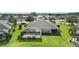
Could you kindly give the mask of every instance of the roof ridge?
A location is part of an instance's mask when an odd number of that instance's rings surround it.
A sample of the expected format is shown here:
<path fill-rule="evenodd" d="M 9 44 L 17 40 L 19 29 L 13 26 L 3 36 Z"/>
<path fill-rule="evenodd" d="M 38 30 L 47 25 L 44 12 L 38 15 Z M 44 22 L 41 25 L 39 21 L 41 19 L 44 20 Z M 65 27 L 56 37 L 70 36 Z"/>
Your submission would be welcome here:
<path fill-rule="evenodd" d="M 48 23 L 52 25 L 56 26 L 56 25 L 49 21 L 45 21 Z"/>
<path fill-rule="evenodd" d="M 54 24 L 45 20 L 46 19 L 39 19 L 37 20 L 36 20 L 31 23 L 30 23 L 26 26 L 27 28 L 32 27 L 34 28 L 35 26 L 41 28 L 46 28 L 44 27 L 48 28 L 46 27 L 51 28 L 56 28 L 57 30 L 57 26 Z"/>
<path fill-rule="evenodd" d="M 38 20 L 36 20 L 27 25 L 26 27 L 28 27 L 28 25 L 30 25 L 40 20 L 39 18 Z"/>

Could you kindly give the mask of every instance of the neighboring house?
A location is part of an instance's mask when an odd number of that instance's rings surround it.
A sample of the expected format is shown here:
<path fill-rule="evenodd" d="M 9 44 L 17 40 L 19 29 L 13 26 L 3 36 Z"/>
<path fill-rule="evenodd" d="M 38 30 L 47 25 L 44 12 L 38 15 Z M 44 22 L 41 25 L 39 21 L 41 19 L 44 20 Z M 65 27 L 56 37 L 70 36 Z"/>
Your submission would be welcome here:
<path fill-rule="evenodd" d="M 0 20 L 8 20 L 9 18 L 9 16 L 7 15 L 0 15 Z"/>
<path fill-rule="evenodd" d="M 76 34 L 79 34 L 79 18 L 76 19 L 78 19 L 77 22 Z"/>
<path fill-rule="evenodd" d="M 77 25 L 76 32 L 76 34 L 79 34 L 79 25 Z"/>
<path fill-rule="evenodd" d="M 17 20 L 17 23 L 26 23 L 26 20 L 27 16 L 18 16 L 14 18 Z"/>
<path fill-rule="evenodd" d="M 0 42 L 7 41 L 8 42 L 10 40 L 11 36 L 9 33 L 9 32 L 11 28 L 11 26 L 7 24 L 8 23 L 3 20 L 1 21 L 0 19 Z"/>
<path fill-rule="evenodd" d="M 52 33 L 57 34 L 58 33 L 58 29 L 56 25 L 53 23 L 47 21 L 43 19 L 39 19 L 41 20 L 36 20 L 30 23 L 26 26 L 26 29 L 21 33 L 23 33 L 22 38 L 34 37 L 39 38 L 40 38 L 43 33 Z"/>
<path fill-rule="evenodd" d="M 0 22 L 0 34 L 4 32 L 7 33 L 8 33 L 11 28 L 11 26 L 4 22 Z"/>

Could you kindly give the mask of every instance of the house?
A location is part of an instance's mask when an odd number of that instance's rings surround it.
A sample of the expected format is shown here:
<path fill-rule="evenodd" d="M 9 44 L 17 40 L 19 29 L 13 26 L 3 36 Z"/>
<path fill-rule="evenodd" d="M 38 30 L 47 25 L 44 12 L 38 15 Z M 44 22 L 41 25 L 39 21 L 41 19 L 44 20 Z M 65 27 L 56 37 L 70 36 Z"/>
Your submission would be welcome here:
<path fill-rule="evenodd" d="M 9 15 L 0 15 L 0 20 L 8 20 L 9 19 Z"/>
<path fill-rule="evenodd" d="M 7 33 L 8 33 L 11 28 L 11 26 L 4 22 L 1 22 L 0 20 L 0 34 L 4 32 Z"/>
<path fill-rule="evenodd" d="M 58 29 L 56 25 L 53 23 L 47 21 L 43 19 L 38 19 L 40 20 L 36 20 L 28 24 L 24 30 L 23 30 L 22 34 L 22 38 L 26 38 L 29 37 L 34 38 L 32 37 L 39 38 L 43 35 L 42 34 L 48 33 L 57 34 L 58 33 Z"/>
<path fill-rule="evenodd" d="M 79 34 L 79 26 L 77 24 L 76 33 L 77 34 Z"/>
<path fill-rule="evenodd" d="M 17 24 L 23 22 L 21 23 L 26 23 L 26 20 L 27 16 L 14 16 L 17 21 Z"/>
<path fill-rule="evenodd" d="M 76 30 L 76 34 L 79 34 L 79 18 L 77 18 L 78 20 L 77 21 L 77 25 L 75 26 L 77 26 Z"/>

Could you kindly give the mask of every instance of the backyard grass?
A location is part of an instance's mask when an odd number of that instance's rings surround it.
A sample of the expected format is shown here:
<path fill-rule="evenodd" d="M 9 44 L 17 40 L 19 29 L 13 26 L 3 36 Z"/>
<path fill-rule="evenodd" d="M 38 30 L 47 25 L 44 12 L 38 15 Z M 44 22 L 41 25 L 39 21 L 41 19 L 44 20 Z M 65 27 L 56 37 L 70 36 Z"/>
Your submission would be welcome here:
<path fill-rule="evenodd" d="M 32 39 L 34 40 L 27 40 L 26 38 L 26 41 L 21 41 L 17 40 L 17 39 L 20 34 L 20 33 L 24 28 L 23 26 L 22 30 L 17 29 L 20 27 L 17 25 L 16 28 L 15 32 L 12 33 L 12 37 L 10 41 L 5 45 L 1 45 L 7 47 L 43 47 L 41 46 L 46 47 L 70 47 L 75 46 L 67 40 L 69 39 L 67 38 L 70 38 L 70 36 L 68 32 L 68 31 L 70 27 L 69 26 L 65 24 L 62 24 L 60 25 L 61 35 L 58 36 L 54 35 L 44 35 L 42 36 L 42 40 L 36 39 L 37 40 Z"/>

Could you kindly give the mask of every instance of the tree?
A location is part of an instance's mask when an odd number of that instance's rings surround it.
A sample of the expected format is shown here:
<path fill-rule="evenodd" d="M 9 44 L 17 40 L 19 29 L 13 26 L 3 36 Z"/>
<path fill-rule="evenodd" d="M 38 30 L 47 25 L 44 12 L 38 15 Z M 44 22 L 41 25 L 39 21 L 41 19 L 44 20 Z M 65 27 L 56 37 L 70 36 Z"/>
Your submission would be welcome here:
<path fill-rule="evenodd" d="M 12 23 L 14 22 L 14 17 L 12 16 L 9 17 L 9 22 Z"/>
<path fill-rule="evenodd" d="M 22 28 L 22 24 L 19 25 L 19 30 L 23 29 Z"/>
<path fill-rule="evenodd" d="M 10 38 L 11 40 L 12 35 L 9 33 L 7 33 L 6 36 L 6 42 L 9 42 Z"/>
<path fill-rule="evenodd" d="M 37 16 L 37 13 L 35 12 L 33 12 L 29 15 Z"/>
<path fill-rule="evenodd" d="M 17 24 L 17 20 L 14 20 L 13 23 L 14 26 L 18 25 Z"/>
<path fill-rule="evenodd" d="M 49 17 L 49 21 L 52 22 L 52 19 L 54 23 L 55 22 L 55 18 L 53 17 Z"/>
<path fill-rule="evenodd" d="M 75 36 L 76 34 L 76 26 L 73 27 L 73 26 L 69 29 L 69 33 L 71 36 Z"/>
<path fill-rule="evenodd" d="M 28 18 L 25 20 L 30 22 L 35 20 L 35 18 L 34 17 L 30 15 L 31 16 L 26 17 Z"/>
<path fill-rule="evenodd" d="M 71 17 L 67 17 L 67 20 L 66 18 L 67 22 L 71 23 L 71 27 L 72 26 L 75 24 L 73 23 L 77 23 L 77 17 L 75 16 L 69 16 Z"/>
<path fill-rule="evenodd" d="M 12 22 L 14 27 L 15 27 L 17 23 L 17 20 L 12 16 L 10 16 L 9 21 L 11 24 Z"/>
<path fill-rule="evenodd" d="M 0 34 L 0 42 L 6 42 L 4 41 L 9 42 L 10 38 L 11 40 L 11 35 L 8 33 L 2 32 L 4 33 Z"/>

